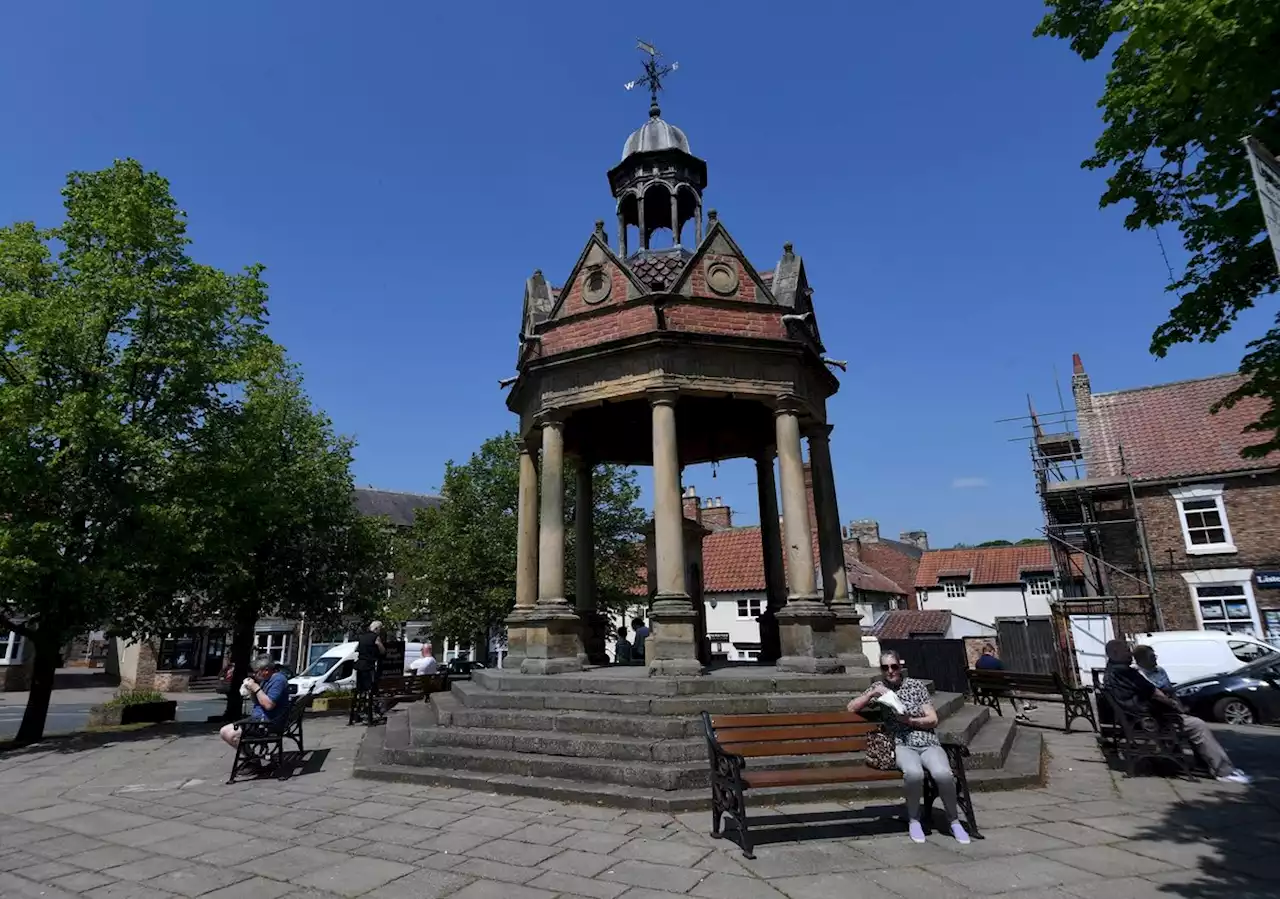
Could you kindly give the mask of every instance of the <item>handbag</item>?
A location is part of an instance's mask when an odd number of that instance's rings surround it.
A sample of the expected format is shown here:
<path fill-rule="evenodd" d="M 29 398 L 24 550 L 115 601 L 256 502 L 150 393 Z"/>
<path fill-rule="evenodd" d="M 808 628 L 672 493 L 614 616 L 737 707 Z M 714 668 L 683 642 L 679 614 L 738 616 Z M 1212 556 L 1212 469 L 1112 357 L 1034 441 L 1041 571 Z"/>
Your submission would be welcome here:
<path fill-rule="evenodd" d="M 892 736 L 883 730 L 878 729 L 867 735 L 864 753 L 866 763 L 868 767 L 879 770 L 896 770 L 896 741 Z"/>

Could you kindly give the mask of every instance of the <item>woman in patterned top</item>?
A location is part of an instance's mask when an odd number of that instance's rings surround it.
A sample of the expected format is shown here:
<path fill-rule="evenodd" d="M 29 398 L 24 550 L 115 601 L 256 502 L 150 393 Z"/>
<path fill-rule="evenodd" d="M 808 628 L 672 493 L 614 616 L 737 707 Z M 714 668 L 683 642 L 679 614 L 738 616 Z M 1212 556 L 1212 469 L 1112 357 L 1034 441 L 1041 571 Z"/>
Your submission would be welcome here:
<path fill-rule="evenodd" d="M 953 835 L 959 843 L 968 844 L 971 839 L 958 819 L 956 786 L 948 758 L 935 731 L 939 719 L 924 681 L 904 676 L 904 666 L 901 658 L 895 651 L 887 651 L 879 658 L 882 678 L 848 704 L 848 711 L 860 712 L 878 696 L 893 691 L 905 708 L 905 715 L 899 715 L 883 704 L 883 729 L 894 738 L 896 749 L 896 762 L 904 777 L 910 839 L 918 844 L 926 841 L 920 818 L 920 808 L 923 795 L 924 770 L 928 770 L 943 801 Z"/>

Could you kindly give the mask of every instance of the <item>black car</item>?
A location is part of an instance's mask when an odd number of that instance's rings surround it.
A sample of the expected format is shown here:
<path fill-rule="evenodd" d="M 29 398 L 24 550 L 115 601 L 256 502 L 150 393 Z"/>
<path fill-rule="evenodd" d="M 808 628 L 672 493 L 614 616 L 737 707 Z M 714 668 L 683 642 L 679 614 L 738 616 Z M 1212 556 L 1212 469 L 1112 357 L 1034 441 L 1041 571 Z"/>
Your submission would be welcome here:
<path fill-rule="evenodd" d="M 1176 685 L 1175 694 L 1193 715 L 1206 720 L 1237 724 L 1271 723 L 1280 722 L 1280 655 L 1270 654 L 1231 672 L 1202 678 Z"/>
<path fill-rule="evenodd" d="M 473 670 L 482 669 L 487 668 L 484 664 L 478 661 L 467 659 L 461 659 L 455 658 L 447 663 L 446 670 L 452 679 L 470 679 Z"/>

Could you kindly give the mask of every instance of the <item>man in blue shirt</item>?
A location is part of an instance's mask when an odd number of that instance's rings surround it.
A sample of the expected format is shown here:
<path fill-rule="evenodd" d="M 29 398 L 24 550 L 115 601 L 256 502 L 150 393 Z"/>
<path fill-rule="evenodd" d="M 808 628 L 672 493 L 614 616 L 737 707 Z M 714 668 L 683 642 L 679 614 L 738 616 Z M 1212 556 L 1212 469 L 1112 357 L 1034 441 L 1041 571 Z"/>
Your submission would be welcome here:
<path fill-rule="evenodd" d="M 278 725 L 288 714 L 290 696 L 287 678 L 278 663 L 268 655 L 254 661 L 254 667 L 257 671 L 256 677 L 247 677 L 241 687 L 241 694 L 254 702 L 249 720 L 265 722 L 269 726 Z M 221 738 L 233 748 L 238 747 L 243 721 L 223 726 L 220 731 Z"/>
<path fill-rule="evenodd" d="M 974 665 L 975 669 L 999 671 L 1005 670 L 1001 660 L 997 656 L 994 644 L 988 643 L 982 647 L 982 654 L 976 661 Z M 1017 698 L 1009 697 L 1015 713 L 1016 721 L 1029 722 L 1030 718 L 1027 712 L 1034 709 L 1033 705 L 1024 703 Z"/>

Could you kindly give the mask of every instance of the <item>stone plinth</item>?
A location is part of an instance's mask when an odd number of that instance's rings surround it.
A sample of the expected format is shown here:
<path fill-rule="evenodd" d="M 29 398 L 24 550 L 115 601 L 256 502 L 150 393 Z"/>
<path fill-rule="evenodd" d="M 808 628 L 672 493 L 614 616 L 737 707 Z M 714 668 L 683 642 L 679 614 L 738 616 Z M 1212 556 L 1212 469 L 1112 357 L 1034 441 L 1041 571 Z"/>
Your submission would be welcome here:
<path fill-rule="evenodd" d="M 834 617 L 834 640 L 836 656 L 842 665 L 847 669 L 868 667 L 869 662 L 863 650 L 861 616 L 852 604 L 832 605 L 831 610 Z"/>
<path fill-rule="evenodd" d="M 782 654 L 777 663 L 779 671 L 826 674 L 838 673 L 844 670 L 844 665 L 836 655 L 835 616 L 826 605 L 816 599 L 791 599 L 786 606 L 777 613 L 777 618 Z"/>
<path fill-rule="evenodd" d="M 688 596 L 659 596 L 655 600 L 650 613 L 651 634 L 645 641 L 646 666 L 650 675 L 694 676 L 702 674 L 703 667 L 697 656 L 696 630 L 698 616 Z"/>
<path fill-rule="evenodd" d="M 540 604 L 531 611 L 525 621 L 524 638 L 525 657 L 519 670 L 525 674 L 557 674 L 582 670 L 585 656 L 581 636 L 581 623 L 577 614 L 564 602 L 557 604 Z"/>

